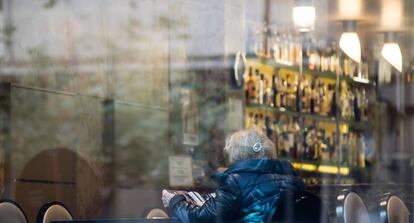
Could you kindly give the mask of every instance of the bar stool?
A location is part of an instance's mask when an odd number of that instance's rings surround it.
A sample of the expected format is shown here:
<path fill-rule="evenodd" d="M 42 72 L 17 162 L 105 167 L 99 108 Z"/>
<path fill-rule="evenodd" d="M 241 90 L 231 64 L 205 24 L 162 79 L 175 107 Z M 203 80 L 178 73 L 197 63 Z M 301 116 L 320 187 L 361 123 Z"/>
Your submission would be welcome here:
<path fill-rule="evenodd" d="M 37 216 L 37 223 L 49 223 L 55 221 L 72 221 L 73 219 L 72 215 L 63 203 L 55 201 L 43 205 L 39 212 Z"/>
<path fill-rule="evenodd" d="M 336 218 L 338 222 L 343 223 L 367 223 L 371 222 L 370 219 L 369 213 L 366 206 L 360 196 L 356 193 L 349 190 L 344 190 L 337 196 L 336 203 Z"/>
<path fill-rule="evenodd" d="M 158 208 L 153 208 L 155 209 L 151 209 L 146 216 L 147 219 L 168 219 L 169 217 L 167 213 L 163 210 Z"/>
<path fill-rule="evenodd" d="M 408 223 L 410 219 L 410 214 L 408 209 L 405 203 L 397 196 L 390 193 L 386 193 L 381 199 L 379 206 L 375 208 L 372 212 L 372 216 L 373 222 L 384 223 Z"/>
<path fill-rule="evenodd" d="M 19 205 L 15 202 L 11 200 L 5 199 L 1 200 L 0 201 L 0 222 L 15 223 L 26 223 L 28 222 L 27 218 L 25 214 Z"/>

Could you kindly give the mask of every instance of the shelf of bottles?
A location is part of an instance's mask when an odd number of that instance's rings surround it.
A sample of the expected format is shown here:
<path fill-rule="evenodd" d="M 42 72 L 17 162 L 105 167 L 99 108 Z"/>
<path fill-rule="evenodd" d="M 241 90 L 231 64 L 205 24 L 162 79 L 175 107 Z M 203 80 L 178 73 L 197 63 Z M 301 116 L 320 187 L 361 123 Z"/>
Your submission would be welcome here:
<path fill-rule="evenodd" d="M 327 47 L 320 48 L 314 39 L 300 41 L 299 37 L 289 33 L 281 33 L 269 36 L 266 45 L 267 49 L 256 47 L 254 56 L 249 56 L 246 63 L 247 67 L 244 79 L 246 108 L 245 109 L 245 128 L 261 128 L 275 144 L 279 158 L 291 160 L 295 168 L 305 171 L 311 171 L 330 174 L 348 175 L 351 170 L 364 168 L 366 164 L 365 153 L 365 139 L 364 132 L 369 131 L 372 127 L 368 120 L 372 112 L 370 108 L 374 101 L 370 95 L 373 84 L 368 78 L 368 65 L 364 62 L 358 64 L 346 57 L 339 54 L 334 43 Z M 301 58 L 301 51 L 303 56 L 302 60 L 303 76 L 299 74 Z"/>

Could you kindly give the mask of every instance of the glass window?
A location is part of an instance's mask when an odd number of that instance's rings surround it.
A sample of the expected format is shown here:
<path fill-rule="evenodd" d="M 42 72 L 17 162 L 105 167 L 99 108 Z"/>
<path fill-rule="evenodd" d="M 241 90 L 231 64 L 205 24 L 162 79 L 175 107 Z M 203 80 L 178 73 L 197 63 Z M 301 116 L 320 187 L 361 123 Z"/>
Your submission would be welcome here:
<path fill-rule="evenodd" d="M 172 217 L 183 219 L 192 212 L 179 212 L 177 207 L 165 208 L 162 202 L 176 194 L 162 194 L 163 189 L 199 192 L 208 202 L 198 210 L 215 206 L 217 216 L 201 216 L 207 221 L 214 219 L 256 221 L 267 219 L 286 221 L 288 210 L 294 210 L 294 216 L 304 216 L 308 219 L 324 216 L 332 220 L 361 218 L 380 223 L 379 218 L 405 218 L 406 211 L 412 212 L 413 158 L 414 103 L 412 98 L 414 74 L 414 2 L 409 0 L 364 1 L 360 0 L 209 0 L 121 0 L 115 1 L 83 0 L 0 0 L 0 196 L 17 202 L 30 221 L 35 221 L 43 205 L 53 201 L 63 202 L 75 219 L 92 219 L 145 218 L 152 209 L 159 208 Z M 301 212 L 299 196 L 313 204 L 311 214 Z M 199 206 L 198 194 L 187 193 L 185 198 Z M 366 210 L 382 210 L 386 215 L 375 212 L 355 217 L 354 213 Z M 233 195 L 234 200 L 223 200 L 223 190 Z"/>

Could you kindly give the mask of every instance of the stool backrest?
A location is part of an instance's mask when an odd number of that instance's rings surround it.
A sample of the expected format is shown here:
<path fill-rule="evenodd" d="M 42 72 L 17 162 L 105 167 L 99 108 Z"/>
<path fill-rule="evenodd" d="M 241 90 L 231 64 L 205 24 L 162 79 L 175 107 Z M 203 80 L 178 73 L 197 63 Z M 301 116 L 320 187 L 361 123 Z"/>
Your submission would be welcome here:
<path fill-rule="evenodd" d="M 391 196 L 389 200 L 388 201 L 387 209 L 388 217 L 388 223 L 405 223 L 409 222 L 409 211 L 406 205 L 405 204 L 399 197 L 395 196 Z"/>
<path fill-rule="evenodd" d="M 9 200 L 0 200 L 0 222 L 15 223 L 26 223 L 28 222 L 26 217 L 23 211 L 19 206 L 18 204 L 13 201 Z"/>
<path fill-rule="evenodd" d="M 347 194 L 344 201 L 344 223 L 369 223 L 370 221 L 369 213 L 363 201 L 359 195 L 353 192 Z"/>
<path fill-rule="evenodd" d="M 163 210 L 158 208 L 156 208 L 152 209 L 147 215 L 146 218 L 149 219 L 165 219 L 169 218 L 168 214 Z"/>
<path fill-rule="evenodd" d="M 38 214 L 37 221 L 37 223 L 49 223 L 53 221 L 69 221 L 73 220 L 73 218 L 71 214 L 67 208 L 61 203 L 59 202 L 50 202 L 52 203 L 45 204 L 40 210 Z"/>

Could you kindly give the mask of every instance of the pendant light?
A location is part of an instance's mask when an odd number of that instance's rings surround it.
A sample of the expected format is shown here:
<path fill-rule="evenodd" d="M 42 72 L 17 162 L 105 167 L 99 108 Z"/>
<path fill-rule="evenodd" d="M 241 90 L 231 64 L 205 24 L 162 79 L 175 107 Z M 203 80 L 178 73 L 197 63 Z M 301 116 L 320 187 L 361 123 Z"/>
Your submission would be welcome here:
<path fill-rule="evenodd" d="M 382 49 L 381 54 L 384 59 L 388 62 L 396 69 L 400 72 L 402 72 L 402 55 L 401 50 L 399 45 L 395 40 L 395 34 L 390 32 L 385 34 L 385 42 Z"/>
<path fill-rule="evenodd" d="M 296 30 L 300 32 L 309 32 L 313 30 L 315 25 L 316 12 L 315 8 L 310 0 L 297 0 L 293 9 L 293 19 Z"/>
<path fill-rule="evenodd" d="M 356 32 L 356 21 L 344 21 L 343 23 L 344 31 L 341 36 L 340 38 L 339 45 L 342 51 L 349 57 L 356 62 L 359 63 L 361 62 L 361 46 L 359 38 L 357 33 Z"/>

